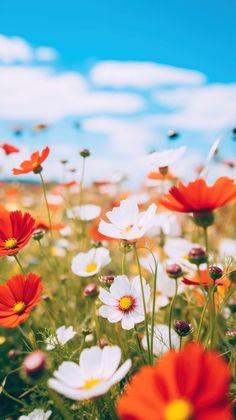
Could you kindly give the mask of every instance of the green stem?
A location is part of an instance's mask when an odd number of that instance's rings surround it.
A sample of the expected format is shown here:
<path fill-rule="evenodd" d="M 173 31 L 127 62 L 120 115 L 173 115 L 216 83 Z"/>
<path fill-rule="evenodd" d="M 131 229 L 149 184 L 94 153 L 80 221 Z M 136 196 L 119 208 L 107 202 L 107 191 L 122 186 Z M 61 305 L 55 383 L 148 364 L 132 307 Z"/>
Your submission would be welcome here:
<path fill-rule="evenodd" d="M 142 298 L 144 313 L 145 330 L 147 339 L 147 345 L 148 353 L 149 363 L 152 364 L 152 358 L 150 346 L 149 333 L 148 326 L 147 313 L 146 302 L 145 298 L 144 287 L 142 277 L 142 275 L 140 263 L 138 255 L 136 243 L 134 243 L 133 249 L 134 247 L 134 252 L 136 259 L 138 267 L 139 276 L 140 280 L 140 284 L 142 296 Z"/>
<path fill-rule="evenodd" d="M 207 227 L 205 227 L 203 228 L 204 236 L 205 247 L 207 259 L 207 268 L 209 268 L 209 247 L 208 236 L 208 232 Z"/>
<path fill-rule="evenodd" d="M 35 346 L 34 343 L 32 343 L 30 338 L 28 336 L 24 331 L 22 327 L 19 324 L 17 327 L 23 337 L 26 341 L 26 342 L 31 350 L 31 351 L 34 350 Z"/>
<path fill-rule="evenodd" d="M 18 256 L 16 254 L 14 255 L 13 255 L 17 263 L 20 268 L 20 269 L 25 277 L 27 274 L 24 269 L 22 265 L 19 260 Z"/>
<path fill-rule="evenodd" d="M 169 321 L 168 325 L 169 329 L 169 348 L 172 349 L 171 331 L 172 323 L 172 315 L 174 304 L 178 291 L 178 282 L 176 278 L 175 280 L 175 293 L 173 297 L 172 298 L 170 306 L 169 317 Z"/>
<path fill-rule="evenodd" d="M 144 353 L 143 355 L 143 350 L 140 340 L 138 333 L 137 326 L 135 325 L 134 327 L 135 331 L 135 335 L 136 339 L 140 352 L 142 355 L 144 364 L 146 363 L 145 360 Z"/>
<path fill-rule="evenodd" d="M 200 336 L 203 322 L 205 314 L 209 301 L 209 297 L 207 296 L 206 295 L 206 299 L 203 309 L 203 311 L 202 311 L 199 325 L 197 337 L 197 341 L 201 340 L 200 339 Z"/>
<path fill-rule="evenodd" d="M 49 207 L 48 201 L 47 198 L 46 185 L 43 177 L 41 171 L 39 174 L 41 181 L 43 192 L 45 202 L 47 211 L 48 218 L 50 230 L 50 233 L 52 241 L 53 241 L 53 239 L 52 224 L 51 217 Z"/>
<path fill-rule="evenodd" d="M 93 307 L 93 311 L 94 317 L 95 327 L 96 337 L 96 341 L 98 341 L 100 336 L 99 322 L 98 319 L 96 308 L 96 301 L 95 299 L 93 303 L 92 301 Z"/>
<path fill-rule="evenodd" d="M 182 347 L 182 342 L 183 338 L 184 337 L 180 336 L 179 348 L 179 352 L 180 351 Z"/>
<path fill-rule="evenodd" d="M 9 393 L 3 388 L 2 387 L 2 392 L 5 396 L 14 401 L 23 406 L 27 406 L 27 404 L 16 397 L 15 397 Z"/>
<path fill-rule="evenodd" d="M 126 254 L 127 253 L 123 252 L 122 259 L 122 267 L 121 269 L 122 275 L 125 274 L 126 270 Z"/>
<path fill-rule="evenodd" d="M 81 206 L 83 201 L 83 188 L 85 172 L 85 162 L 86 158 L 83 157 L 82 165 L 82 169 L 80 182 L 80 186 L 79 201 L 79 206 Z"/>

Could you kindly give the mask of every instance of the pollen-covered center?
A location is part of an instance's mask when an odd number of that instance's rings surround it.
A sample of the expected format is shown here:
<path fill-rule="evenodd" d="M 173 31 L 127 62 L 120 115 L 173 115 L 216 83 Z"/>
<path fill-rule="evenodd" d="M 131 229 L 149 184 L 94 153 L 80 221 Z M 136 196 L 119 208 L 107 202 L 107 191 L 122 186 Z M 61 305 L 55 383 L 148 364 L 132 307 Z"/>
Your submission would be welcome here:
<path fill-rule="evenodd" d="M 5 240 L 4 245 L 5 249 L 12 249 L 16 248 L 17 244 L 17 239 L 15 238 L 9 238 Z"/>
<path fill-rule="evenodd" d="M 39 166 L 38 162 L 33 162 L 32 164 L 32 168 L 35 169 Z"/>
<path fill-rule="evenodd" d="M 83 389 L 88 390 L 92 388 L 101 382 L 101 379 L 97 378 L 93 378 L 95 379 L 88 380 L 84 383 L 83 388 Z"/>
<path fill-rule="evenodd" d="M 15 303 L 13 307 L 14 312 L 17 314 L 22 314 L 24 311 L 26 306 L 24 302 L 22 301 Z"/>
<path fill-rule="evenodd" d="M 94 272 L 97 268 L 97 264 L 95 263 L 91 263 L 87 265 L 85 271 L 86 269 L 87 274 L 88 273 Z"/>
<path fill-rule="evenodd" d="M 128 226 L 124 229 L 123 230 L 124 233 L 127 233 L 131 231 L 134 225 L 132 224 Z"/>
<path fill-rule="evenodd" d="M 178 399 L 174 400 L 168 404 L 165 410 L 164 420 L 191 420 L 192 418 L 193 412 L 193 408 L 190 402 L 185 399 Z"/>
<path fill-rule="evenodd" d="M 130 296 L 124 296 L 119 299 L 119 303 L 118 305 L 120 310 L 124 311 L 125 312 L 131 310 L 133 308 L 135 301 L 134 303 L 134 298 Z"/>

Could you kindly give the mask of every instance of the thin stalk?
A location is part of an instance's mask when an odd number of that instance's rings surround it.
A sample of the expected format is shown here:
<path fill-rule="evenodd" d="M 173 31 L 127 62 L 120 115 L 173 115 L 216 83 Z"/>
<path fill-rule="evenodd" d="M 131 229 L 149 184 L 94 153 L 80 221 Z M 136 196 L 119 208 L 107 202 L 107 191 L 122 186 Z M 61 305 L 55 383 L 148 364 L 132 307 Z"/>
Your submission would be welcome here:
<path fill-rule="evenodd" d="M 169 317 L 169 321 L 168 325 L 169 329 L 169 348 L 172 349 L 171 331 L 172 321 L 172 314 L 175 301 L 178 291 L 178 282 L 176 278 L 175 280 L 175 293 L 173 297 L 172 298 L 170 306 Z"/>
<path fill-rule="evenodd" d="M 83 157 L 82 166 L 81 176 L 80 180 L 80 184 L 79 201 L 79 206 L 81 206 L 83 201 L 83 188 L 85 172 L 85 162 L 86 158 Z"/>
<path fill-rule="evenodd" d="M 203 312 L 202 310 L 199 326 L 198 328 L 197 341 L 201 340 L 200 339 L 200 337 L 202 326 L 203 321 L 204 319 L 205 313 L 209 302 L 209 298 L 210 297 L 206 296 L 206 300 L 203 308 Z"/>
<path fill-rule="evenodd" d="M 3 388 L 2 389 L 2 393 L 7 397 L 15 402 L 16 402 L 21 405 L 23 406 L 27 406 L 27 404 L 16 397 L 15 397 L 12 395 L 7 391 Z"/>
<path fill-rule="evenodd" d="M 142 354 L 144 364 L 146 363 L 145 360 L 145 358 L 143 354 L 143 350 L 140 340 L 138 333 L 137 327 L 138 326 L 134 325 L 135 333 L 136 340 L 141 354 Z"/>
<path fill-rule="evenodd" d="M 48 218 L 50 229 L 50 233 L 52 241 L 54 241 L 53 240 L 52 223 L 51 218 L 47 196 L 46 185 L 43 177 L 41 171 L 39 174 L 41 181 L 43 192 L 45 202 L 47 211 Z"/>
<path fill-rule="evenodd" d="M 183 338 L 184 337 L 180 336 L 179 348 L 179 352 L 180 351 L 182 347 L 182 342 Z"/>
<path fill-rule="evenodd" d="M 154 337 L 155 319 L 155 315 L 156 299 L 157 281 L 157 268 L 158 268 L 156 260 L 152 251 L 150 251 L 152 255 L 155 262 L 155 269 L 153 275 L 153 298 L 152 309 L 151 328 L 151 341 L 150 345 L 151 349 L 152 363 L 153 365 L 154 359 L 153 353 Z"/>
<path fill-rule="evenodd" d="M 20 261 L 17 255 L 15 255 L 17 254 L 13 255 L 17 263 L 20 268 L 20 269 L 24 276 L 25 275 L 26 277 L 27 274 L 24 269 L 21 263 L 20 262 Z"/>
<path fill-rule="evenodd" d="M 124 252 L 122 256 L 122 264 L 121 271 L 122 275 L 125 274 L 126 268 L 126 253 Z"/>
<path fill-rule="evenodd" d="M 138 269 L 140 281 L 140 285 L 141 289 L 143 306 L 144 311 L 144 315 L 145 319 L 144 318 L 145 325 L 145 329 L 147 340 L 148 355 L 149 359 L 149 363 L 152 364 L 152 358 L 150 346 L 149 333 L 148 326 L 147 313 L 146 302 L 145 298 L 144 287 L 142 277 L 142 275 L 140 263 L 138 255 L 136 243 L 135 243 L 133 247 L 134 249 L 134 253 L 136 258 Z"/>

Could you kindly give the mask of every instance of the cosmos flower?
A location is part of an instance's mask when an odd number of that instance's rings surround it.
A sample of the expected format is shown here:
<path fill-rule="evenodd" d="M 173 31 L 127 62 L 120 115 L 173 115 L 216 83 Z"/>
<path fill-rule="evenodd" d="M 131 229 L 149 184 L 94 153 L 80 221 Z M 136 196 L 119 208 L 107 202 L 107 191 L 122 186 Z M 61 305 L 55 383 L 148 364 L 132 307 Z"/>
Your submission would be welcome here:
<path fill-rule="evenodd" d="M 117 346 L 106 346 L 102 349 L 97 346 L 93 346 L 93 347 L 85 349 L 81 352 L 79 365 L 73 362 L 69 361 L 64 362 L 60 365 L 58 370 L 54 372 L 54 378 L 49 379 L 48 384 L 49 387 L 68 398 L 75 400 L 86 400 L 100 396 L 108 392 L 112 386 L 121 381 L 127 373 L 131 366 L 130 358 L 118 369 L 121 358 L 121 349 Z"/>
<path fill-rule="evenodd" d="M 99 248 L 93 248 L 86 253 L 82 253 L 82 252 L 75 256 L 72 260 L 72 264 L 71 268 L 73 273 L 79 276 L 84 277 L 88 277 L 93 276 L 102 270 L 103 267 L 110 263 L 111 260 L 109 252 L 106 248 L 101 247 Z"/>
<path fill-rule="evenodd" d="M 103 220 L 100 221 L 99 228 L 99 232 L 106 236 L 113 238 L 121 239 L 129 241 L 133 241 L 142 237 L 152 226 L 153 222 L 153 218 L 157 209 L 155 204 L 150 205 L 146 212 L 140 214 L 137 203 L 131 199 L 121 200 L 120 206 L 112 209 L 112 211 L 107 212 L 106 215 L 110 222 L 110 223 Z"/>
<path fill-rule="evenodd" d="M 67 326 L 62 326 L 56 329 L 56 334 L 54 335 L 49 336 L 45 341 L 47 345 L 46 344 L 46 349 L 48 350 L 52 350 L 58 345 L 62 346 L 66 344 L 69 341 L 76 335 L 76 331 L 74 330 L 72 326 L 66 327 Z"/>
<path fill-rule="evenodd" d="M 41 298 L 40 296 L 42 291 L 41 277 L 33 273 L 29 273 L 27 276 L 17 275 L 8 280 L 5 284 L 0 285 L 0 325 L 4 327 L 13 328 L 25 321 L 28 317 L 33 307 L 37 305 Z"/>
<path fill-rule="evenodd" d="M 140 369 L 138 373 L 132 378 L 131 382 L 126 391 L 118 402 L 117 409 L 119 418 L 123 420 L 164 420 L 188 420 L 192 419 L 201 420 L 229 420 L 231 416 L 230 404 L 228 400 L 228 395 L 231 373 L 229 368 L 223 358 L 216 351 L 209 351 L 205 352 L 203 346 L 199 343 L 188 343 L 182 351 L 178 352 L 171 350 L 161 357 L 155 366 L 146 366 Z"/>
<path fill-rule="evenodd" d="M 17 175 L 24 174 L 31 172 L 37 173 L 41 172 L 42 169 L 41 164 L 45 161 L 48 156 L 50 151 L 49 147 L 44 148 L 41 153 L 38 151 L 35 152 L 31 155 L 30 160 L 26 160 L 24 161 L 20 164 L 20 168 L 13 168 L 12 173 L 13 171 L 13 175 Z"/>
<path fill-rule="evenodd" d="M 147 156 L 146 155 L 145 161 L 149 164 L 156 167 L 157 168 L 167 168 L 171 165 L 175 163 L 185 152 L 186 150 L 186 146 L 183 146 L 177 149 L 167 149 L 160 152 L 156 152 L 152 153 Z"/>
<path fill-rule="evenodd" d="M 1 209 L 0 214 L 0 256 L 10 255 L 14 255 L 18 253 L 24 246 L 26 246 L 30 239 L 34 230 L 35 220 L 29 213 L 23 213 L 18 210 L 9 212 L 5 210 Z"/>
<path fill-rule="evenodd" d="M 169 328 L 167 325 L 163 324 L 159 324 L 154 327 L 153 346 L 153 354 L 158 357 L 169 350 Z M 172 329 L 171 330 L 171 334 L 172 348 L 176 348 L 176 350 L 179 346 L 180 339 L 176 332 Z M 145 350 L 147 350 L 147 339 L 145 334 L 142 340 L 142 345 Z M 148 329 L 151 331 L 151 328 Z"/>
<path fill-rule="evenodd" d="M 193 213 L 210 212 L 227 204 L 231 201 L 236 199 L 236 184 L 234 180 L 227 177 L 220 177 L 212 186 L 208 186 L 205 180 L 200 178 L 190 183 L 186 186 L 182 183 L 179 183 L 178 186 L 173 186 L 168 193 L 161 199 L 159 201 L 162 205 L 171 210 L 174 211 L 186 213 Z"/>
<path fill-rule="evenodd" d="M 102 288 L 100 288 L 99 299 L 106 305 L 102 305 L 99 309 L 99 315 L 108 319 L 109 322 L 114 323 L 121 321 L 122 328 L 128 330 L 132 329 L 138 323 L 144 321 L 144 311 L 142 299 L 142 295 L 139 276 L 137 276 L 130 282 L 127 276 L 121 275 L 115 278 L 110 288 L 109 292 Z M 143 279 L 144 292 L 146 304 L 148 304 L 150 297 L 150 286 L 146 284 L 145 280 Z"/>
<path fill-rule="evenodd" d="M 41 409 L 34 409 L 32 412 L 27 415 L 23 415 L 19 417 L 19 420 L 49 420 L 47 419 L 51 416 L 52 412 L 53 411 L 49 410 L 45 412 Z"/>
<path fill-rule="evenodd" d="M 5 143 L 0 146 L 2 148 L 6 155 L 9 155 L 13 153 L 17 153 L 21 150 L 20 149 L 13 145 L 12 145 Z"/>
<path fill-rule="evenodd" d="M 99 206 L 92 204 L 85 204 L 87 205 L 77 206 L 72 208 L 67 211 L 67 216 L 72 219 L 77 218 L 83 221 L 87 222 L 91 221 L 95 219 L 99 216 L 101 212 L 101 208 Z"/>

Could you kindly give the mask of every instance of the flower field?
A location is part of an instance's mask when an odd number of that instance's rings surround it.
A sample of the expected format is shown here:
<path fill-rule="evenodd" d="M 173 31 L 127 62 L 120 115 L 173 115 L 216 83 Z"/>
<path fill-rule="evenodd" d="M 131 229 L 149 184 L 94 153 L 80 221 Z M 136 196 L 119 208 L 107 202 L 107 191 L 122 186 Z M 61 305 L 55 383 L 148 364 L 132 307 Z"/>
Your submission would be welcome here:
<path fill-rule="evenodd" d="M 236 184 L 233 178 L 222 176 L 210 183 L 207 176 L 217 150 L 212 151 L 200 171 L 196 171 L 192 181 L 187 183 L 176 176 L 171 166 L 176 162 L 185 162 L 185 147 L 150 153 L 139 164 L 148 166 L 148 171 L 139 190 L 128 189 L 122 178 L 99 179 L 88 185 L 86 167 L 91 154 L 87 148 L 78 152 L 78 176 L 76 180 L 69 171 L 67 160 L 61 160 L 62 172 L 68 176 L 60 183 L 46 183 L 44 177 L 44 168 L 48 165 L 49 147 L 34 153 L 12 170 L 15 182 L 1 184 L 0 229 L 0 356 L 0 418 L 26 420 L 66 419 L 134 420 L 232 420 L 235 403 L 236 281 Z M 3 144 L 5 158 L 19 150 L 15 145 Z M 21 175 L 28 173 L 33 175 L 36 183 L 23 183 Z"/>

